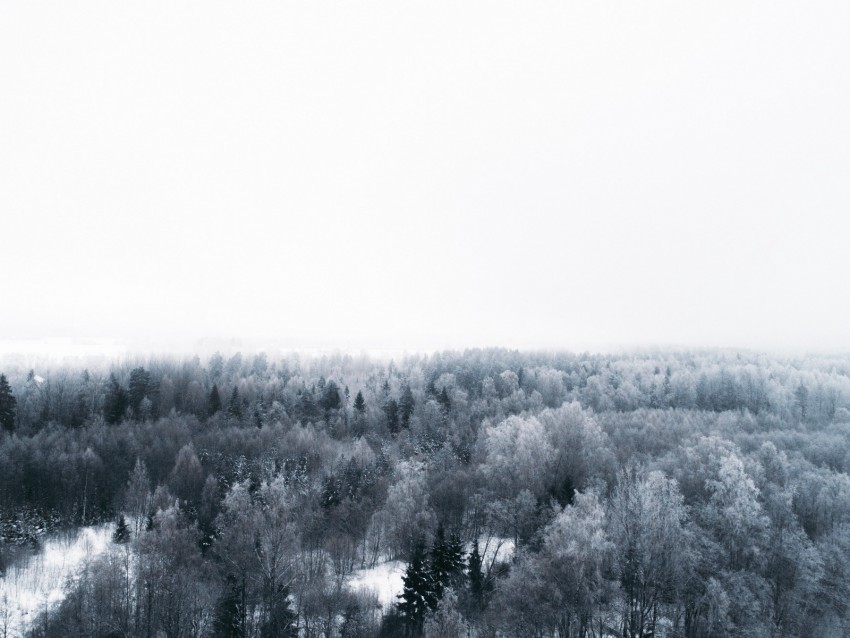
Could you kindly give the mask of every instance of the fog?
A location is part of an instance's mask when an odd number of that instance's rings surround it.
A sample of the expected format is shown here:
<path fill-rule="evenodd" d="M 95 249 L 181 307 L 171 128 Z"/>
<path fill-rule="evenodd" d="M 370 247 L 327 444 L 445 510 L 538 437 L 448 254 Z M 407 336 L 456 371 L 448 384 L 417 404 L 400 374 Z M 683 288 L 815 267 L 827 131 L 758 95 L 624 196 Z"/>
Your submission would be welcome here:
<path fill-rule="evenodd" d="M 3 352 L 49 348 L 190 349 L 199 344 L 274 343 L 286 348 L 414 350 L 474 346 L 581 349 L 620 346 L 713 346 L 815 349 L 850 348 L 845 287 L 850 189 L 850 42 L 850 6 L 839 2 L 565 3 L 487 3 L 216 3 L 11 2 L 0 5 L 0 195 L 3 286 L 0 332 Z"/>

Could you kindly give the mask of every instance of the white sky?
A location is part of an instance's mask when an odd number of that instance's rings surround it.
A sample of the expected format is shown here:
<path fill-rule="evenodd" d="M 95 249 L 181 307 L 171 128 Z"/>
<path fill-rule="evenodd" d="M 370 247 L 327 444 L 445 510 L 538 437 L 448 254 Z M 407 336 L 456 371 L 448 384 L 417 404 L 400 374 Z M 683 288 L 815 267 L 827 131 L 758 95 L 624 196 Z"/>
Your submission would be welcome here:
<path fill-rule="evenodd" d="M 603 344 L 730 346 L 762 348 L 850 348 L 850 2 L 603 2 L 463 2 L 306 2 L 37 2 L 0 2 L 0 336 L 6 345 L 47 338 L 63 344 L 91 338 L 143 344 L 187 344 L 201 338 L 269 339 L 295 346 L 420 349 L 493 345 L 582 349 Z"/>

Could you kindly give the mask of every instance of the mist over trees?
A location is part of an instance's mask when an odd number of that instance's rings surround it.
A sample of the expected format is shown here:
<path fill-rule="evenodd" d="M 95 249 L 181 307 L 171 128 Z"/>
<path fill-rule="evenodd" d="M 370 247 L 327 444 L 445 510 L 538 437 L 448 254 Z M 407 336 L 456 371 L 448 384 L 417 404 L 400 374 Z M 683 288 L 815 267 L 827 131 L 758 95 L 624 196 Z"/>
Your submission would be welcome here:
<path fill-rule="evenodd" d="M 31 636 L 361 637 L 366 636 L 750 637 L 847 636 L 850 621 L 850 357 L 777 358 L 754 353 L 711 351 L 606 355 L 525 353 L 493 349 L 410 357 L 388 363 L 350 356 L 275 359 L 264 354 L 127 361 L 107 369 L 4 367 L 0 372 L 0 570 L 15 552 L 53 531 L 104 522 L 115 523 L 113 550 L 88 566 L 63 600 L 31 629 Z M 355 573 L 396 563 L 404 569 L 396 601 L 382 606 L 373 593 L 349 586 Z"/>

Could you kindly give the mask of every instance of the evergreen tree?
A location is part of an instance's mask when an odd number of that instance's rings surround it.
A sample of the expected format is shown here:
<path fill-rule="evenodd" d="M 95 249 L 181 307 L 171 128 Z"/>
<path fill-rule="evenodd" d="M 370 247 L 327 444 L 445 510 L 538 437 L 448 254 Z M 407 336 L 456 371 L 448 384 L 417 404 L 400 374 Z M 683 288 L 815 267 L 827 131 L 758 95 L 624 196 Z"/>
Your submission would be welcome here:
<path fill-rule="evenodd" d="M 261 638 L 298 638 L 297 616 L 292 609 L 289 600 L 289 588 L 281 584 L 278 588 L 277 594 L 271 602 L 271 607 L 269 610 L 269 615 L 261 628 L 260 634 Z"/>
<path fill-rule="evenodd" d="M 431 554 L 431 573 L 434 584 L 434 589 L 437 599 L 441 598 L 446 588 L 454 584 L 462 574 L 463 564 L 463 548 L 458 536 L 454 533 L 451 539 L 446 539 L 444 528 L 441 522 L 438 528 Z"/>
<path fill-rule="evenodd" d="M 437 399 L 442 408 L 445 413 L 449 412 L 451 407 L 451 403 L 449 395 L 446 387 L 444 386 Z"/>
<path fill-rule="evenodd" d="M 120 386 L 113 372 L 110 376 L 109 383 L 104 401 L 104 417 L 109 424 L 116 424 L 120 422 L 124 416 L 128 405 L 128 399 L 127 392 Z"/>
<path fill-rule="evenodd" d="M 448 547 L 445 537 L 444 527 L 441 522 L 438 527 L 431 553 L 431 574 L 437 599 L 441 598 L 444 589 L 447 583 L 451 568 Z"/>
<path fill-rule="evenodd" d="M 220 411 L 222 406 L 221 401 L 220 394 L 218 389 L 217 384 L 214 384 L 210 392 L 208 403 L 208 410 L 210 415 L 213 415 Z"/>
<path fill-rule="evenodd" d="M 118 520 L 117 525 L 112 537 L 114 543 L 124 544 L 129 542 L 131 534 L 129 527 L 123 514 L 121 514 Z"/>
<path fill-rule="evenodd" d="M 484 577 L 482 569 L 482 559 L 480 555 L 477 541 L 476 541 L 470 554 L 468 562 L 468 574 L 469 590 L 472 598 L 476 606 L 480 607 L 482 602 L 484 591 Z"/>
<path fill-rule="evenodd" d="M 131 371 L 129 381 L 127 397 L 129 405 L 135 418 L 139 419 L 139 408 L 144 398 L 150 394 L 151 384 L 151 378 L 149 373 L 142 367 L 137 367 Z"/>
<path fill-rule="evenodd" d="M 396 434 L 399 429 L 399 415 L 398 404 L 394 399 L 390 398 L 386 402 L 383 407 L 387 420 L 388 427 L 391 434 Z"/>
<path fill-rule="evenodd" d="M 244 584 L 240 584 L 234 576 L 228 574 L 225 588 L 218 602 L 213 628 L 213 637 L 218 638 L 245 638 L 244 623 L 245 618 L 244 609 L 245 589 Z"/>
<path fill-rule="evenodd" d="M 399 414 L 402 428 L 408 428 L 411 416 L 414 410 L 415 404 L 415 399 L 409 385 L 404 385 L 399 402 Z"/>
<path fill-rule="evenodd" d="M 416 636 L 420 633 L 425 614 L 436 607 L 438 600 L 435 594 L 431 568 L 427 560 L 424 544 L 421 540 L 415 546 L 414 551 L 403 578 L 403 592 L 398 596 L 400 600 L 397 604 L 398 609 L 405 618 L 410 631 Z"/>
<path fill-rule="evenodd" d="M 321 405 L 326 411 L 339 409 L 341 405 L 341 398 L 337 384 L 332 380 L 325 385 L 321 400 Z"/>
<path fill-rule="evenodd" d="M 0 427 L 6 431 L 11 432 L 15 430 L 16 410 L 16 399 L 13 394 L 9 383 L 4 375 L 0 374 Z"/>
<path fill-rule="evenodd" d="M 241 401 L 238 390 L 238 387 L 234 387 L 232 391 L 228 408 L 228 413 L 232 416 L 236 417 L 240 417 L 242 412 L 242 408 Z"/>
<path fill-rule="evenodd" d="M 447 562 L 450 566 L 449 575 L 449 583 L 453 584 L 463 577 L 465 564 L 465 553 L 463 544 L 458 534 L 455 531 L 451 536 L 448 543 L 446 552 L 447 556 Z"/>
<path fill-rule="evenodd" d="M 362 415 L 365 411 L 366 407 L 364 398 L 361 391 L 358 391 L 357 395 L 356 395 L 354 403 L 354 407 L 357 412 Z"/>

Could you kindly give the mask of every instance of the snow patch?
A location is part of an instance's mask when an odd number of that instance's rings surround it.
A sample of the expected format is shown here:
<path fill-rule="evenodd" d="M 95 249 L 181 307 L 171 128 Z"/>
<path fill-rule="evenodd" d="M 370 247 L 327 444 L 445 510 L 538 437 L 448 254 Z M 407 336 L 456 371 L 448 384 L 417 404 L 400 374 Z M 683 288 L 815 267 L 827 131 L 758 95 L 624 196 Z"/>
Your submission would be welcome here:
<path fill-rule="evenodd" d="M 485 567 L 495 563 L 505 563 L 510 561 L 515 551 L 515 545 L 514 540 L 510 538 L 490 537 L 482 536 L 479 540 L 479 552 L 481 553 L 482 563 Z M 467 554 L 472 551 L 471 545 L 467 550 Z"/>
<path fill-rule="evenodd" d="M 23 636 L 38 616 L 59 604 L 65 597 L 69 582 L 78 577 L 84 565 L 104 553 L 110 547 L 114 524 L 103 525 L 83 528 L 73 535 L 63 534 L 44 540 L 41 550 L 17 564 L 10 566 L 0 581 L 0 636 L 6 630 L 10 637 Z"/>
<path fill-rule="evenodd" d="M 369 569 L 355 570 L 348 582 L 348 587 L 354 591 L 367 592 L 376 595 L 382 608 L 386 609 L 398 602 L 398 595 L 402 593 L 403 587 L 403 578 L 407 565 L 402 561 L 387 561 Z"/>

